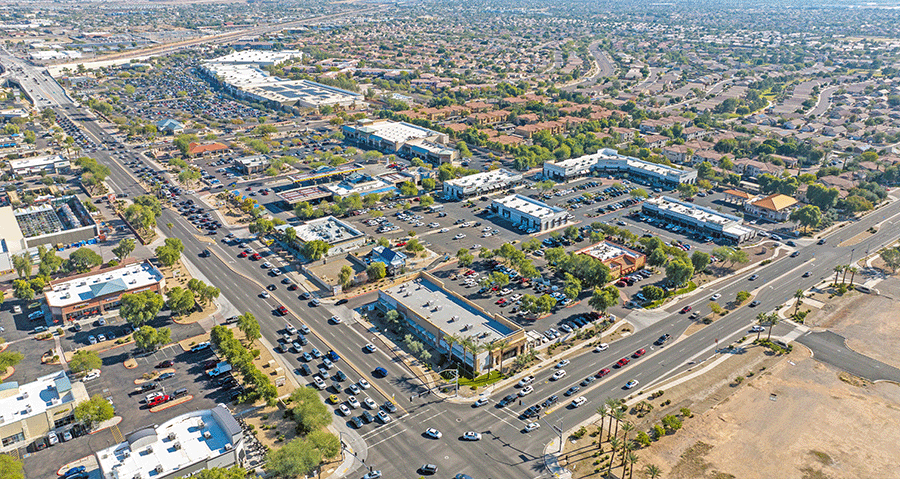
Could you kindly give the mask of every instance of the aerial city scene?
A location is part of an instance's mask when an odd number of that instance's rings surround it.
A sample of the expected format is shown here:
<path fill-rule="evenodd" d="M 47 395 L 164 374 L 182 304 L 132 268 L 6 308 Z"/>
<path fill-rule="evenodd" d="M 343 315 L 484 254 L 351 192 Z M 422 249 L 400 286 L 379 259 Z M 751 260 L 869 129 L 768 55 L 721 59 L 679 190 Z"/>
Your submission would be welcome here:
<path fill-rule="evenodd" d="M 896 3 L 750 0 L 661 2 L 564 0 L 108 0 L 0 1 L 0 479 L 228 479 L 257 478 L 446 479 L 845 479 L 896 478 L 900 452 L 900 274 L 900 10 Z"/>

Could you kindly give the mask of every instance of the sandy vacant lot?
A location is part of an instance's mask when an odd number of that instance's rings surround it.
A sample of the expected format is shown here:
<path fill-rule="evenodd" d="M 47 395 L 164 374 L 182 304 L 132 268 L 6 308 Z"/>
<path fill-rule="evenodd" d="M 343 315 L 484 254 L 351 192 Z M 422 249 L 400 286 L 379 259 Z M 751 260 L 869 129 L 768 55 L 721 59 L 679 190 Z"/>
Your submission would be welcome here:
<path fill-rule="evenodd" d="M 684 429 L 655 443 L 647 450 L 639 451 L 642 464 L 652 463 L 662 467 L 664 477 L 673 479 L 712 478 L 847 478 L 895 477 L 900 437 L 900 387 L 885 383 L 860 387 L 843 382 L 836 371 L 809 358 L 807 351 L 801 348 L 753 380 L 739 387 L 735 393 L 717 406 L 686 421 Z"/>

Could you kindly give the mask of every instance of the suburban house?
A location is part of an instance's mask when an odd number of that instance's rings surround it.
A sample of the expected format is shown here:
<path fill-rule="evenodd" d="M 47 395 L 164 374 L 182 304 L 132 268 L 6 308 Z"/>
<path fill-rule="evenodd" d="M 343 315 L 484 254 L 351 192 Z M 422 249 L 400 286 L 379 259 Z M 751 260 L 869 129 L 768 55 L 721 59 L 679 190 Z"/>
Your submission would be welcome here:
<path fill-rule="evenodd" d="M 771 163 L 766 163 L 751 159 L 741 158 L 733 161 L 734 165 L 734 170 L 738 173 L 746 177 L 757 177 L 757 178 L 763 174 L 769 174 L 775 176 L 779 176 L 785 168 Z"/>
<path fill-rule="evenodd" d="M 401 271 L 406 265 L 407 256 L 403 253 L 383 246 L 375 246 L 372 250 L 369 256 L 370 263 L 380 262 L 385 264 L 388 274 L 393 275 Z"/>
<path fill-rule="evenodd" d="M 790 215 L 798 201 L 792 197 L 776 193 L 760 199 L 749 201 L 744 204 L 744 210 L 751 215 L 777 222 L 786 221 Z"/>

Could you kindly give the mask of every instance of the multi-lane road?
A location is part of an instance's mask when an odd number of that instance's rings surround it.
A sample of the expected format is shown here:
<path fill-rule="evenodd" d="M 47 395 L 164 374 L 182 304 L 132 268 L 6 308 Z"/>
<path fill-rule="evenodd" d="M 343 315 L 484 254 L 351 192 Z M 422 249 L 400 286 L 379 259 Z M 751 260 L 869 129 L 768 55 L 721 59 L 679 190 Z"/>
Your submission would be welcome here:
<path fill-rule="evenodd" d="M 418 477 L 414 470 L 423 463 L 436 463 L 444 473 L 466 472 L 476 477 L 511 478 L 548 477 L 542 461 L 543 448 L 555 435 L 551 424 L 564 430 L 588 418 L 605 397 L 625 398 L 624 383 L 635 378 L 643 388 L 673 375 L 713 355 L 716 344 L 725 345 L 744 335 L 760 311 L 769 311 L 790 300 L 797 289 L 806 289 L 831 276 L 833 265 L 847 263 L 900 237 L 900 204 L 894 202 L 829 236 L 827 245 L 817 245 L 810 239 L 798 240 L 798 257 L 787 257 L 720 282 L 671 305 L 648 326 L 610 345 L 609 350 L 572 357 L 567 376 L 559 381 L 549 381 L 552 370 L 536 371 L 535 391 L 522 401 L 503 409 L 495 406 L 498 400 L 516 389 L 509 387 L 494 391 L 491 404 L 478 408 L 433 396 L 409 398 L 425 390 L 420 380 L 390 351 L 391 346 L 376 339 L 366 323 L 354 322 L 349 310 L 372 301 L 372 295 L 352 299 L 347 305 L 312 307 L 294 292 L 289 292 L 257 262 L 237 258 L 240 249 L 204 235 L 171 209 L 165 210 L 159 222 L 174 225 L 167 233 L 183 239 L 186 259 L 217 287 L 236 312 L 250 311 L 260 319 L 264 339 L 275 345 L 286 322 L 307 324 L 313 331 L 311 346 L 323 351 L 334 347 L 344 359 L 338 365 L 352 380 L 364 377 L 375 386 L 364 393 L 380 404 L 392 396 L 401 408 L 388 425 L 370 424 L 353 433 L 338 415 L 336 423 L 358 453 L 365 449 L 366 464 L 382 470 L 387 477 Z M 588 398 L 588 404 L 577 409 L 567 408 L 568 400 L 542 416 L 543 427 L 530 433 L 522 432 L 526 421 L 518 417 L 525 408 L 555 394 L 561 397 L 568 388 L 640 348 L 647 348 L 648 354 L 578 392 Z M 761 304 L 754 308 L 744 306 L 686 338 L 678 339 L 691 322 L 687 317 L 676 312 L 686 305 L 702 309 L 714 293 L 722 294 L 722 301 L 731 300 L 741 290 L 751 291 Z M 109 180 L 115 192 L 134 196 L 146 193 L 133 176 L 106 150 L 93 154 L 112 169 Z M 82 121 L 78 123 L 98 144 L 113 138 L 94 121 Z M 840 246 L 842 242 L 878 224 L 878 231 L 851 246 Z M 56 101 L 57 115 L 72 115 L 78 110 L 67 101 Z M 652 341 L 665 332 L 676 338 L 663 348 L 651 348 Z M 482 440 L 476 443 L 461 441 L 460 436 L 468 429 L 482 433 Z M 282 355 L 291 373 L 302 364 L 295 353 Z M 424 437 L 424 429 L 434 427 L 445 433 L 440 441 Z M 290 266 L 272 254 L 263 259 L 287 268 L 289 276 L 297 276 Z M 269 300 L 258 296 L 267 284 L 279 284 Z M 276 305 L 285 305 L 291 313 L 285 318 L 272 315 Z M 389 375 L 382 380 L 371 375 L 375 367 L 387 368 Z M 380 348 L 376 353 L 365 353 L 361 347 L 371 341 Z M 776 326 L 773 336 L 786 335 L 791 325 Z M 831 347 L 833 363 L 841 363 L 840 350 Z M 345 319 L 340 325 L 328 322 L 333 314 Z M 205 248 L 215 253 L 206 259 L 198 257 Z M 141 158 L 137 153 L 125 150 L 126 158 Z M 871 367 L 862 356 L 854 364 Z M 236 234 L 246 236 L 244 228 L 231 228 Z M 748 280 L 752 272 L 760 276 L 756 281 Z M 305 377 L 293 376 L 303 385 Z"/>

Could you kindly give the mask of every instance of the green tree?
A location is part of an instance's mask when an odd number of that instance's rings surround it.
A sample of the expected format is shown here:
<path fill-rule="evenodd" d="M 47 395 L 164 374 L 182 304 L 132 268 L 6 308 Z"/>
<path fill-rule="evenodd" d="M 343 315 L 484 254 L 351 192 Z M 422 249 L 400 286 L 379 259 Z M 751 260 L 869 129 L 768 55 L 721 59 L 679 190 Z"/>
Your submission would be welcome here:
<path fill-rule="evenodd" d="M 188 289 L 175 286 L 169 290 L 167 296 L 166 304 L 173 313 L 177 315 L 182 315 L 190 312 L 194 308 L 196 300 L 195 299 L 194 292 Z"/>
<path fill-rule="evenodd" d="M 642 287 L 641 291 L 645 298 L 646 298 L 650 301 L 656 301 L 665 298 L 665 291 L 661 288 L 657 286 L 653 285 L 647 285 Z"/>
<path fill-rule="evenodd" d="M 13 266 L 16 271 L 19 278 L 28 278 L 31 276 L 33 264 L 31 254 L 24 252 L 19 255 L 12 255 Z"/>
<path fill-rule="evenodd" d="M 10 367 L 12 367 L 16 365 L 24 359 L 24 355 L 17 351 L 10 351 L 6 351 L 0 352 L 0 373 L 4 372 Z"/>
<path fill-rule="evenodd" d="M 265 218 L 258 218 L 257 220 L 249 225 L 249 230 L 251 234 L 265 235 L 272 231 L 274 227 L 274 223 L 270 220 Z"/>
<path fill-rule="evenodd" d="M 315 261 L 320 259 L 326 255 L 331 246 L 329 243 L 321 240 L 314 240 L 310 241 L 306 241 L 300 249 L 301 253 L 302 254 L 311 261 Z"/>
<path fill-rule="evenodd" d="M 72 358 L 68 361 L 68 365 L 71 371 L 77 374 L 80 373 L 98 369 L 102 366 L 102 360 L 96 352 L 80 349 L 75 351 Z"/>
<path fill-rule="evenodd" d="M 130 238 L 123 238 L 118 244 L 112 251 L 116 256 L 120 262 L 126 258 L 134 251 L 135 247 L 135 241 Z"/>
<path fill-rule="evenodd" d="M 381 279 L 385 277 L 387 272 L 385 264 L 381 262 L 372 262 L 367 268 L 367 273 L 369 281 L 376 281 Z"/>
<path fill-rule="evenodd" d="M 424 195 L 420 197 L 420 205 L 424 208 L 426 208 L 434 204 L 435 202 L 434 198 L 430 195 Z"/>
<path fill-rule="evenodd" d="M 96 394 L 88 400 L 80 403 L 74 409 L 74 417 L 90 429 L 95 425 L 107 420 L 112 419 L 115 413 L 112 405 L 106 398 L 99 394 Z"/>
<path fill-rule="evenodd" d="M 680 183 L 677 188 L 682 197 L 690 198 L 697 194 L 698 188 L 694 184 L 684 183 Z"/>
<path fill-rule="evenodd" d="M 801 225 L 804 229 L 815 228 L 821 223 L 823 216 L 821 210 L 816 205 L 807 205 L 790 213 L 790 219 Z"/>
<path fill-rule="evenodd" d="M 418 193 L 418 189 L 412 182 L 407 181 L 399 184 L 399 189 L 402 196 L 416 196 Z"/>
<path fill-rule="evenodd" d="M 421 182 L 423 188 L 427 191 L 433 191 L 436 187 L 436 183 L 435 179 L 431 178 L 424 178 Z"/>
<path fill-rule="evenodd" d="M 332 458 L 338 455 L 341 450 L 341 446 L 339 438 L 333 434 L 325 430 L 320 429 L 312 432 L 307 435 L 306 439 L 312 443 L 322 454 L 326 458 Z"/>
<path fill-rule="evenodd" d="M 267 453 L 264 468 L 270 476 L 280 479 L 293 479 L 299 477 L 307 477 L 321 462 L 322 454 L 313 444 L 305 439 L 297 437 L 280 448 L 271 450 Z"/>
<path fill-rule="evenodd" d="M 13 296 L 18 299 L 25 301 L 31 301 L 34 297 L 35 293 L 29 281 L 17 279 L 13 281 Z"/>
<path fill-rule="evenodd" d="M 290 404 L 294 419 L 297 423 L 298 431 L 303 434 L 308 434 L 328 426 L 332 421 L 332 416 L 331 412 L 322 401 L 318 393 L 315 389 L 308 387 L 302 387 L 295 390 L 290 397 Z"/>
<path fill-rule="evenodd" d="M 164 305 L 164 301 L 161 295 L 153 291 L 143 291 L 143 292 L 131 294 L 123 294 L 121 297 L 120 315 L 135 327 L 139 327 L 155 318 Z"/>
<path fill-rule="evenodd" d="M 247 474 L 247 470 L 239 466 L 233 466 L 230 468 L 214 468 L 204 469 L 194 473 L 189 477 L 192 479 L 246 479 Z"/>
<path fill-rule="evenodd" d="M 248 347 L 252 347 L 254 342 L 261 337 L 261 326 L 252 313 L 246 312 L 236 318 L 238 319 L 237 323 L 238 327 L 244 334 L 248 342 Z"/>
<path fill-rule="evenodd" d="M 694 251 L 691 256 L 691 262 L 694 267 L 694 272 L 701 272 L 705 270 L 708 265 L 710 261 L 710 255 L 707 253 L 699 251 Z"/>
<path fill-rule="evenodd" d="M 650 255 L 647 262 L 650 266 L 658 267 L 664 265 L 668 259 L 668 257 L 663 247 L 655 249 Z"/>
<path fill-rule="evenodd" d="M 81 273 L 86 272 L 102 263 L 102 257 L 88 247 L 81 247 L 69 255 L 69 267 L 70 269 Z"/>
<path fill-rule="evenodd" d="M 137 346 L 146 351 L 154 351 L 160 346 L 169 342 L 171 333 L 170 328 L 161 328 L 157 329 L 147 325 L 146 324 L 133 333 L 133 337 Z"/>
<path fill-rule="evenodd" d="M 838 188 L 829 188 L 819 183 L 813 183 L 808 186 L 806 195 L 808 203 L 817 206 L 821 211 L 826 211 L 833 207 L 840 194 Z"/>
<path fill-rule="evenodd" d="M 745 301 L 751 297 L 750 293 L 746 291 L 739 291 L 736 295 L 735 301 L 737 304 L 741 304 L 745 302 Z"/>
<path fill-rule="evenodd" d="M 693 264 L 689 260 L 682 258 L 673 258 L 665 265 L 666 277 L 674 286 L 680 286 L 684 284 L 693 276 L 694 270 Z"/>
<path fill-rule="evenodd" d="M 883 250 L 879 253 L 881 258 L 890 269 L 892 270 L 892 274 L 896 273 L 897 268 L 900 267 L 900 248 L 890 248 Z"/>
<path fill-rule="evenodd" d="M 588 303 L 594 309 L 601 312 L 606 312 L 609 307 L 616 306 L 619 302 L 620 297 L 618 289 L 614 286 L 609 285 L 603 288 L 596 288 L 593 293 L 593 294 Z"/>
<path fill-rule="evenodd" d="M 0 454 L 0 477 L 7 479 L 25 479 L 23 464 L 21 461 L 7 454 Z"/>
<path fill-rule="evenodd" d="M 343 288 L 348 288 L 351 284 L 353 276 L 353 270 L 349 265 L 344 265 L 341 269 L 339 275 L 339 281 Z"/>
<path fill-rule="evenodd" d="M 581 281 L 579 280 L 570 273 L 566 273 L 564 287 L 563 291 L 567 298 L 574 301 L 576 299 L 577 299 L 583 289 Z"/>
<path fill-rule="evenodd" d="M 163 245 L 156 248 L 155 251 L 158 260 L 164 267 L 173 267 L 180 259 L 181 255 L 181 251 L 178 250 L 167 245 Z"/>

